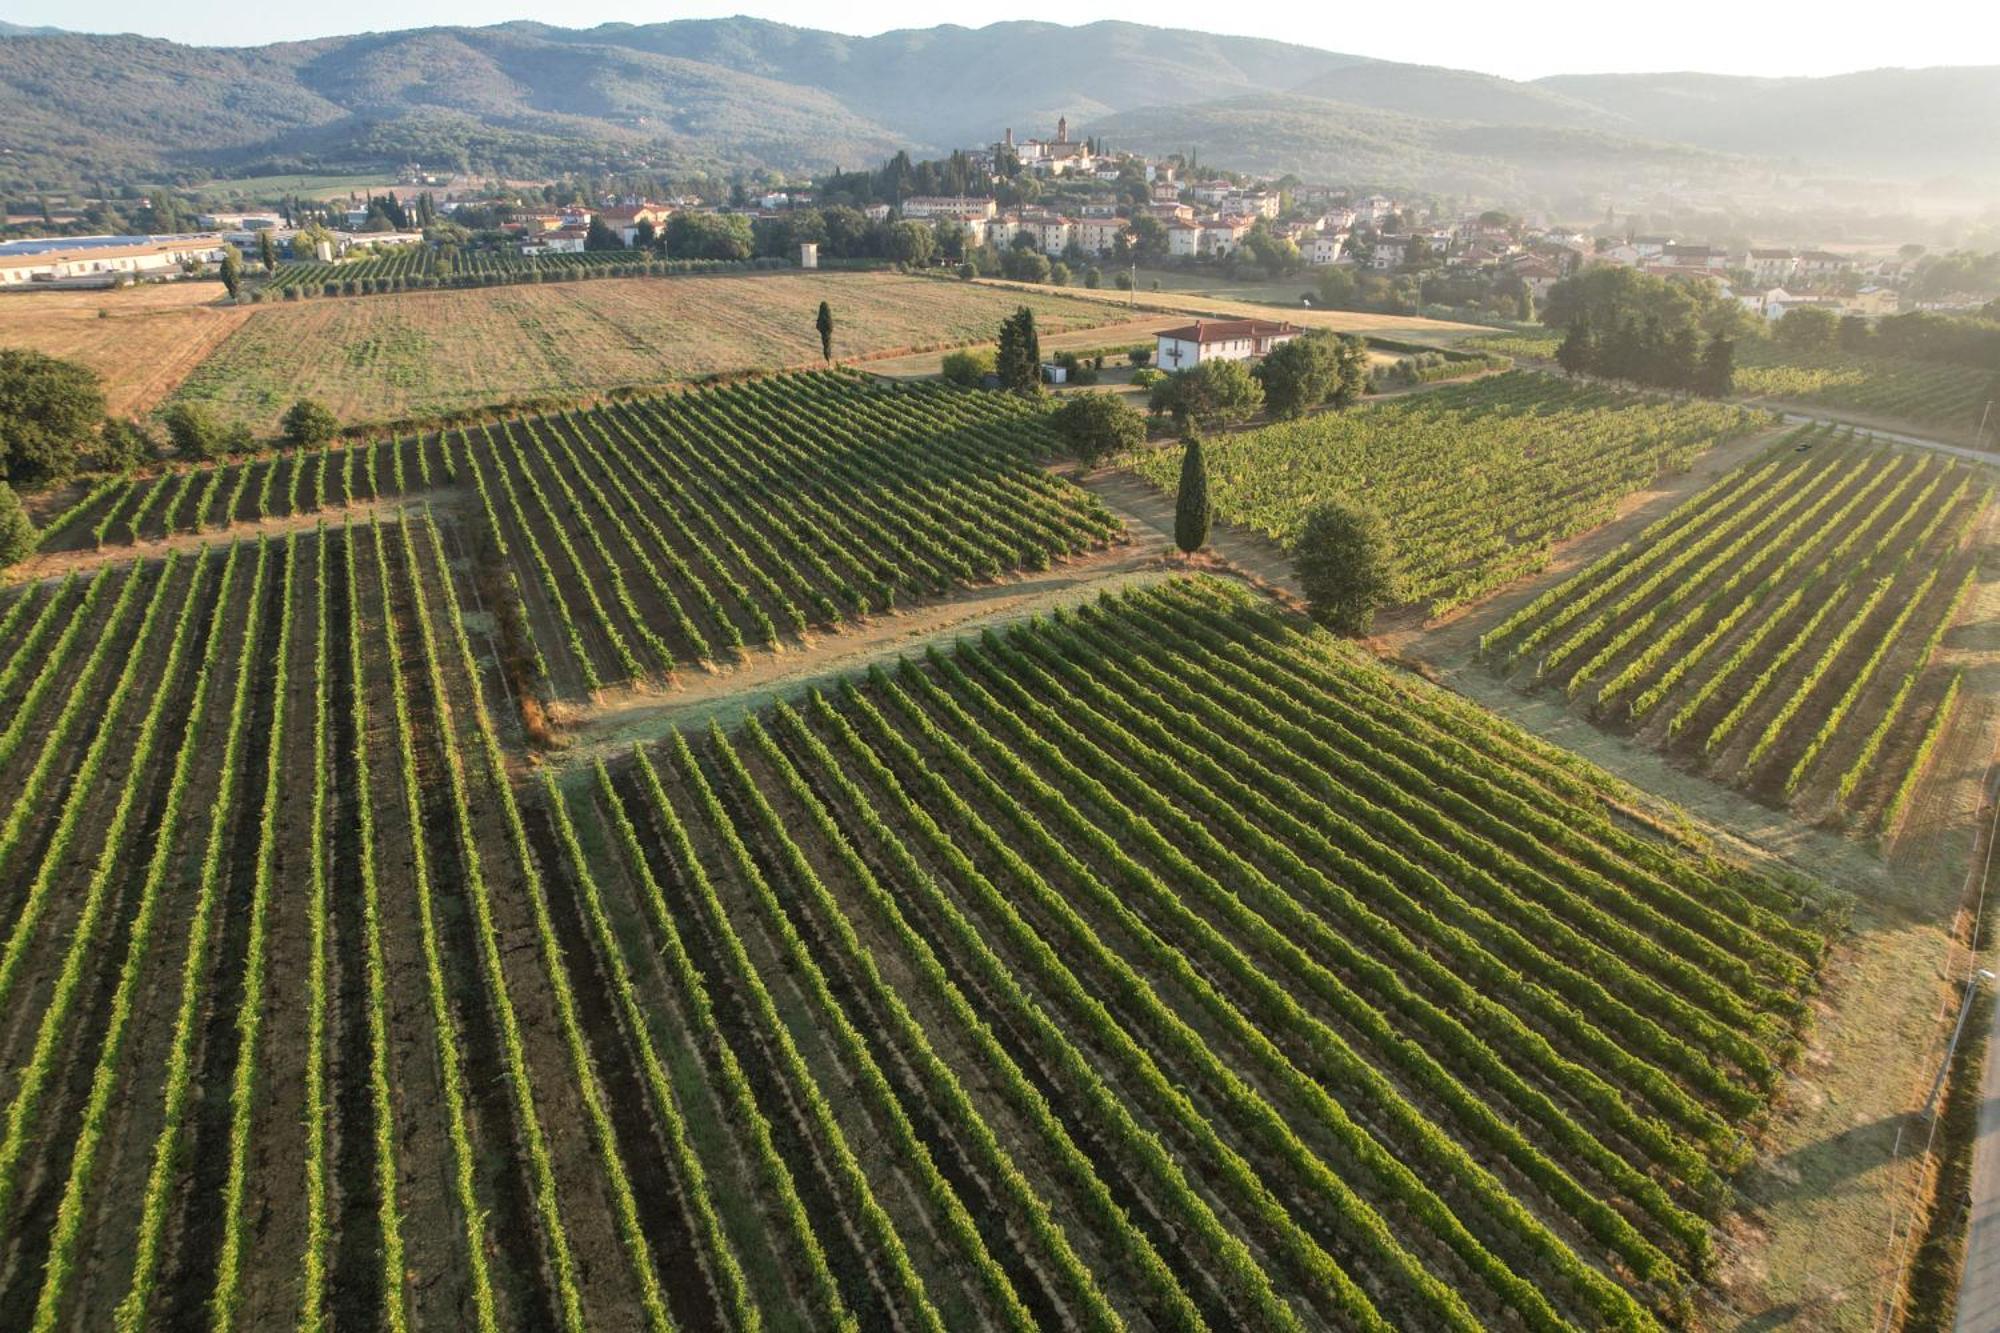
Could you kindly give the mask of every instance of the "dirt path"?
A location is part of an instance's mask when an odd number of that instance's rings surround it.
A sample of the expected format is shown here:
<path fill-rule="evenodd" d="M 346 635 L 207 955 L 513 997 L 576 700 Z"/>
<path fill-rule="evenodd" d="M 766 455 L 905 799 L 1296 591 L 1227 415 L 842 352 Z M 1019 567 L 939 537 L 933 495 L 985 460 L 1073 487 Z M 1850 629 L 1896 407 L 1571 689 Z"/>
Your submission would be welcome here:
<path fill-rule="evenodd" d="M 192 550 L 200 546 L 255 537 L 281 536 L 292 531 L 309 532 L 322 525 L 335 527 L 350 521 L 363 523 L 379 518 L 392 518 L 402 511 L 420 511 L 428 505 L 442 509 L 458 502 L 459 494 L 445 488 L 407 495 L 393 496 L 188 532 L 184 531 L 95 549 L 41 553 L 5 571 L 0 580 L 5 585 L 54 581 L 74 572 L 89 572 L 105 565 L 163 557 L 172 552 Z"/>
<path fill-rule="evenodd" d="M 1174 569 L 1165 538 L 1122 514 L 1133 531 L 1130 543 L 1033 573 L 970 589 L 940 601 L 869 618 L 848 629 L 776 651 L 754 650 L 742 665 L 710 673 L 683 673 L 668 687 L 636 687 L 603 693 L 589 706 L 559 705 L 551 714 L 566 742 L 544 758 L 568 767 L 683 729 L 719 721 L 726 726 L 775 701 L 794 698 L 879 663 L 887 663 L 1093 599 L 1105 592 L 1169 578 Z"/>

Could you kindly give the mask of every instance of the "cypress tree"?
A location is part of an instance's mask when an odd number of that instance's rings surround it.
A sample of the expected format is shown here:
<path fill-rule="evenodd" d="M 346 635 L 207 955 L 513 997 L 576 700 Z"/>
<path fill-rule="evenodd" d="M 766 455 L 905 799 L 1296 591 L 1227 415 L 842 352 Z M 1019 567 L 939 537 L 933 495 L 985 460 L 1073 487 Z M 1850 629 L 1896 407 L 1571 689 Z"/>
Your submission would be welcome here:
<path fill-rule="evenodd" d="M 37 534 L 24 508 L 12 488 L 0 480 L 0 566 L 10 565 L 24 559 L 35 550 Z"/>
<path fill-rule="evenodd" d="M 1212 509 L 1204 451 L 1198 433 L 1190 431 L 1185 449 L 1175 510 L 1175 542 L 1184 554 L 1193 554 L 1208 543 L 1212 519 Z"/>
<path fill-rule="evenodd" d="M 1593 370 L 1597 351 L 1595 341 L 1587 321 L 1579 317 L 1570 323 L 1556 352 L 1556 359 L 1565 373 L 1572 376 Z"/>
<path fill-rule="evenodd" d="M 823 300 L 819 305 L 815 325 L 820 337 L 824 360 L 830 365 L 834 322 L 829 303 Z"/>
<path fill-rule="evenodd" d="M 1002 323 L 995 369 L 1004 389 L 1031 396 L 1040 392 L 1040 367 L 1038 339 L 1032 311 L 1023 307 Z"/>
<path fill-rule="evenodd" d="M 1703 356 L 1699 376 L 1698 391 L 1705 396 L 1719 398 L 1726 397 L 1733 392 L 1734 382 L 1733 359 L 1733 341 L 1718 334 L 1711 339 Z"/>

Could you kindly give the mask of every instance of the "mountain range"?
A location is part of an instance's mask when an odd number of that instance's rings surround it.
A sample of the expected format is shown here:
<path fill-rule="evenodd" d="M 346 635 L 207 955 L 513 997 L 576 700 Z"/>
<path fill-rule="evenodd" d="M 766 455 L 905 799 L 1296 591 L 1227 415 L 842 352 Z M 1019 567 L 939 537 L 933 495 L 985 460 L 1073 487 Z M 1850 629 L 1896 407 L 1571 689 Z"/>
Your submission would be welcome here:
<path fill-rule="evenodd" d="M 1801 175 L 1939 182 L 2000 195 L 2000 68 L 1885 69 L 1826 78 L 1753 78 L 1697 74 L 1565 75 L 1525 83 L 1469 71 L 1384 61 L 1288 43 L 1106 21 L 1075 27 L 1024 21 L 894 31 L 865 39 L 742 17 L 572 29 L 531 22 L 365 34 L 247 48 L 202 48 L 131 35 L 89 35 L 0 27 L 0 188 L 147 174 L 372 167 L 403 160 L 528 171 L 587 165 L 755 165 L 790 171 L 871 164 L 902 147 L 921 155 L 995 140 L 1004 129 L 1046 137 L 1066 114 L 1072 131 L 1143 151 L 1195 150 L 1214 164 L 1366 184 L 1477 191 Z"/>

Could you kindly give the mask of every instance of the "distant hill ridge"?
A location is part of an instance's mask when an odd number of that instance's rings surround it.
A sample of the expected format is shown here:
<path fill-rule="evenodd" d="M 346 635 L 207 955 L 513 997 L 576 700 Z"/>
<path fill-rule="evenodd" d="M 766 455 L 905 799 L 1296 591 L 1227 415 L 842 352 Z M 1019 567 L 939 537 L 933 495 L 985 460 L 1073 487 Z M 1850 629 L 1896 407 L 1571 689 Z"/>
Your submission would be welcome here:
<path fill-rule="evenodd" d="M 524 162 L 590 151 L 795 169 L 865 165 L 902 146 L 926 153 L 993 140 L 1004 129 L 1045 134 L 1065 114 L 1073 131 L 1148 149 L 1198 148 L 1209 161 L 1442 188 L 1613 169 L 1730 172 L 1744 156 L 1815 172 L 1920 179 L 1943 174 L 2000 181 L 2000 68 L 1881 70 L 1811 80 L 1700 75 L 1566 75 L 1528 82 L 1255 39 L 1108 21 L 1073 27 L 1026 21 L 902 30 L 861 38 L 742 17 L 567 29 L 534 22 L 365 34 L 251 48 L 201 48 L 141 37 L 42 32 L 0 22 L 0 113 L 16 160 L 0 157 L 0 177 L 288 164 L 363 165 L 414 156 Z"/>

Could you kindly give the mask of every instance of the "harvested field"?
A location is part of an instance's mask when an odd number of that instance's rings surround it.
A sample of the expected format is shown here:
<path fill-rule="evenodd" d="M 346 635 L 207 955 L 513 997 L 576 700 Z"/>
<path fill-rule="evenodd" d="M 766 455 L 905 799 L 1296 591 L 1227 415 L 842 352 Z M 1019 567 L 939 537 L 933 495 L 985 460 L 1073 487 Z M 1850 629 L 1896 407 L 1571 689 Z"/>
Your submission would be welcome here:
<path fill-rule="evenodd" d="M 0 346 L 29 348 L 82 363 L 104 377 L 108 410 L 115 415 L 142 415 L 159 405 L 220 345 L 251 316 L 252 310 L 217 304 L 223 289 L 209 282 L 173 282 L 113 290 L 28 292 L 0 294 Z"/>
<path fill-rule="evenodd" d="M 979 285 L 885 274 L 778 273 L 712 277 L 637 278 L 417 293 L 263 306 L 181 387 L 180 398 L 210 403 L 227 417 L 272 432 L 287 405 L 301 395 L 319 398 L 347 423 L 393 420 L 497 402 L 550 396 L 575 397 L 749 370 L 808 366 L 821 360 L 813 317 L 824 299 L 836 318 L 835 355 L 844 360 L 986 340 L 1009 311 L 1026 302 L 1049 332 L 1120 321 L 1117 310 L 1044 288 L 1032 293 L 1008 293 Z"/>

